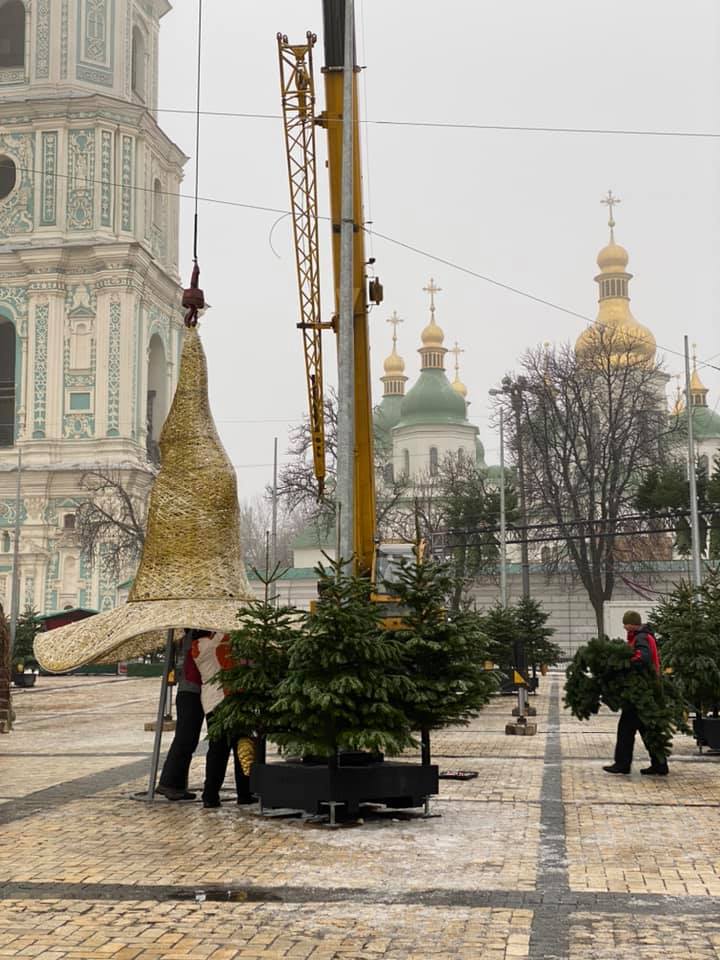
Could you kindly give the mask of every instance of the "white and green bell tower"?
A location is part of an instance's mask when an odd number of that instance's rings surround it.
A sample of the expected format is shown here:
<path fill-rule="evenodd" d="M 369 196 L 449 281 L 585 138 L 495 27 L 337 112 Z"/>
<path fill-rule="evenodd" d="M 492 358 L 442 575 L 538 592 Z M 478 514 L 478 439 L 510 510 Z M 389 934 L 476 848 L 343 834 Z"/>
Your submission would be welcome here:
<path fill-rule="evenodd" d="M 116 604 L 116 583 L 108 583 L 79 550 L 74 534 L 74 512 L 83 495 L 79 482 L 87 468 L 100 467 L 116 472 L 130 490 L 147 483 L 145 470 L 158 456 L 157 439 L 175 387 L 182 331 L 181 290 L 178 273 L 178 196 L 185 156 L 161 130 L 156 120 L 160 21 L 171 8 L 167 0 L 0 0 L 0 600 L 9 612 L 18 453 L 22 451 L 20 514 L 20 609 L 29 604 L 44 613 L 75 605 L 104 610 Z"/>

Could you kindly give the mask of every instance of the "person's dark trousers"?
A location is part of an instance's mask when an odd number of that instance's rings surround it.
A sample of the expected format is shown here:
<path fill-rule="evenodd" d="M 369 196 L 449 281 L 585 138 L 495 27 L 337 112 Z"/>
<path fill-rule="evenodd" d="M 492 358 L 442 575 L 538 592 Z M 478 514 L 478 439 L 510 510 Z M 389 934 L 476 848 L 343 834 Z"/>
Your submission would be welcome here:
<path fill-rule="evenodd" d="M 233 756 L 235 782 L 238 800 L 244 800 L 250 797 L 249 777 L 245 776 L 233 745 L 228 737 L 222 737 L 215 740 L 210 739 L 206 759 L 206 767 L 205 780 L 202 798 L 204 802 L 215 804 L 219 801 L 219 794 L 225 779 L 228 761 L 231 751 Z M 211 712 L 207 717 L 208 725 L 212 717 Z"/>
<path fill-rule="evenodd" d="M 640 720 L 636 710 L 632 709 L 625 709 L 621 711 L 618 723 L 616 744 L 614 760 L 616 765 L 624 770 L 629 770 L 632 763 L 635 735 L 639 732 L 644 741 L 645 726 Z M 650 757 L 652 767 L 658 769 L 666 767 L 667 760 L 654 756 L 651 752 Z"/>
<path fill-rule="evenodd" d="M 186 790 L 191 760 L 199 741 L 204 715 L 199 692 L 184 691 L 177 694 L 176 703 L 176 726 L 175 733 L 160 776 L 160 786 L 171 789 Z"/>

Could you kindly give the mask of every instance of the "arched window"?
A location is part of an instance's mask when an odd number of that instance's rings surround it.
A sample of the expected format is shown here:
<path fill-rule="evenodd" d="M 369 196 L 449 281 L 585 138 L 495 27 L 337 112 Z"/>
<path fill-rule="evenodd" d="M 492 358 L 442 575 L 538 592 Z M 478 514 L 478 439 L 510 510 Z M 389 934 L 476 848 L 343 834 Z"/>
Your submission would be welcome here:
<path fill-rule="evenodd" d="M 134 26 L 132 33 L 132 90 L 139 97 L 144 100 L 146 95 L 146 44 L 144 35 L 142 31 L 138 26 Z"/>
<path fill-rule="evenodd" d="M 8 319 L 0 316 L 0 447 L 12 446 L 14 442 L 15 429 L 15 406 L 16 372 L 15 368 L 16 350 L 15 326 Z"/>
<path fill-rule="evenodd" d="M 2 542 L 1 540 L 2 548 L 2 552 L 6 553 L 10 552 L 11 545 L 11 541 L 10 534 L 5 530 L 2 535 Z"/>
<path fill-rule="evenodd" d="M 409 452 L 406 448 L 403 452 L 403 473 L 405 477 L 409 477 L 410 473 L 410 456 Z"/>
<path fill-rule="evenodd" d="M 458 460 L 461 461 L 464 459 L 466 452 L 463 446 L 458 449 Z"/>
<path fill-rule="evenodd" d="M 17 180 L 17 169 L 14 161 L 9 157 L 2 155 L 0 157 L 0 201 L 8 196 L 14 190 Z"/>
<path fill-rule="evenodd" d="M 429 462 L 430 476 L 434 477 L 438 475 L 438 451 L 436 447 L 431 447 L 429 453 Z"/>
<path fill-rule="evenodd" d="M 74 513 L 69 513 L 64 515 L 63 520 L 63 529 L 69 531 L 75 530 L 76 522 L 76 518 Z"/>
<path fill-rule="evenodd" d="M 709 459 L 708 455 L 704 454 L 699 457 L 698 464 L 699 470 L 707 477 L 709 474 Z"/>
<path fill-rule="evenodd" d="M 160 462 L 159 440 L 162 427 L 168 412 L 168 394 L 166 360 L 165 351 L 162 340 L 158 334 L 154 334 L 151 339 L 148 354 L 148 379 L 146 417 L 146 427 L 147 431 L 146 446 L 149 459 L 156 464 Z"/>
<path fill-rule="evenodd" d="M 25 59 L 25 27 L 26 13 L 24 3 L 19 0 L 11 0 L 4 4 L 0 4 L 0 68 L 23 67 Z"/>
<path fill-rule="evenodd" d="M 384 481 L 389 484 L 392 484 L 394 479 L 394 472 L 393 465 L 391 462 L 386 464 L 383 470 Z"/>

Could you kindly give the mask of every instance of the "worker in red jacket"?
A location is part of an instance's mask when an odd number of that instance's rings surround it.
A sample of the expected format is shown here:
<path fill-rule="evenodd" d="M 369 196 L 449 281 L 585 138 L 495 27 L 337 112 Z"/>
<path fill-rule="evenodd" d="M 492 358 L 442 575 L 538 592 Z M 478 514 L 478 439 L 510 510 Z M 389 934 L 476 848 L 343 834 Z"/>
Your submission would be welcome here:
<path fill-rule="evenodd" d="M 629 610 L 623 615 L 623 625 L 626 631 L 627 642 L 633 651 L 631 662 L 634 668 L 640 670 L 653 670 L 659 677 L 661 668 L 656 641 L 648 626 L 642 623 L 642 619 L 636 611 Z M 636 731 L 643 737 L 645 729 L 644 725 L 635 708 L 629 707 L 621 711 L 618 724 L 614 763 L 603 767 L 604 771 L 613 774 L 630 774 Z M 667 758 L 656 756 L 650 753 L 650 766 L 641 770 L 641 774 L 653 776 L 666 776 L 668 772 Z"/>

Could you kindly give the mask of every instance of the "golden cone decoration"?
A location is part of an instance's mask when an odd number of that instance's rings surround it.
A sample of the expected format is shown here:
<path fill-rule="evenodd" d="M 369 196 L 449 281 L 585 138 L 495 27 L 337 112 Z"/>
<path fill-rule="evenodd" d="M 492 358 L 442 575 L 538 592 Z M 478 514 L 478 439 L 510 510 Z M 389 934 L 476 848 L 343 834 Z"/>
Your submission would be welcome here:
<path fill-rule="evenodd" d="M 249 776 L 254 762 L 256 753 L 255 742 L 252 738 L 244 737 L 239 740 L 236 745 L 236 752 L 244 775 Z"/>
<path fill-rule="evenodd" d="M 125 606 L 37 635 L 34 652 L 42 668 L 57 673 L 91 663 L 130 659 L 163 645 L 163 630 L 196 627 L 228 632 L 236 627 L 239 605 L 252 597 L 241 554 L 239 512 L 235 472 L 217 433 L 209 406 L 207 364 L 197 328 L 188 328 L 185 337 L 176 392 L 160 436 L 161 466 L 150 496 L 146 538 L 137 575 Z"/>

